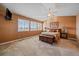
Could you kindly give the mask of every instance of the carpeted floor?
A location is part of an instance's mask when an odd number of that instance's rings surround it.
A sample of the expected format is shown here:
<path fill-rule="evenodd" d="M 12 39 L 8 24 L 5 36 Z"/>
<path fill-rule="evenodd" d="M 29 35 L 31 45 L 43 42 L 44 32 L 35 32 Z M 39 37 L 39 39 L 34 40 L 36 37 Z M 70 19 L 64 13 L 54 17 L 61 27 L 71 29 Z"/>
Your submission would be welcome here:
<path fill-rule="evenodd" d="M 23 38 L 23 40 L 15 42 L 0 46 L 0 55 L 3 56 L 79 56 L 79 45 L 76 41 L 65 39 L 60 39 L 62 40 L 58 43 L 60 44 L 55 44 L 51 45 L 47 43 L 43 42 L 39 40 L 39 36 L 37 35 L 38 36 L 26 37 L 28 38 Z"/>

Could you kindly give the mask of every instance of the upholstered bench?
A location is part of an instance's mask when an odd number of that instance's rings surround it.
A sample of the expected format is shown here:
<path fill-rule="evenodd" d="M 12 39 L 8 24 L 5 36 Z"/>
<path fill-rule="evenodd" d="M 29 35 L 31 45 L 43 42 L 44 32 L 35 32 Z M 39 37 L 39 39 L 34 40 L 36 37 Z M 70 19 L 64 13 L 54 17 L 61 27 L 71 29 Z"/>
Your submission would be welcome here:
<path fill-rule="evenodd" d="M 40 36 L 39 34 L 39 40 L 40 40 L 44 42 L 46 42 L 52 44 L 55 42 L 55 37 L 52 35 L 45 35 L 41 34 Z"/>

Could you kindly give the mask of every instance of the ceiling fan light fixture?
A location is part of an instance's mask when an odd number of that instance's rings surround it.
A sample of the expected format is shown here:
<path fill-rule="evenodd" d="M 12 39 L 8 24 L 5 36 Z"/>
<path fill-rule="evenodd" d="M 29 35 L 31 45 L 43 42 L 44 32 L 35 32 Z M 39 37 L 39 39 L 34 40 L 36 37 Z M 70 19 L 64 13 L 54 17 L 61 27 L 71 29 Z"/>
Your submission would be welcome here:
<path fill-rule="evenodd" d="M 51 9 L 49 8 L 48 16 L 49 18 L 52 14 Z"/>
<path fill-rule="evenodd" d="M 48 13 L 49 18 L 51 15 L 51 13 Z"/>

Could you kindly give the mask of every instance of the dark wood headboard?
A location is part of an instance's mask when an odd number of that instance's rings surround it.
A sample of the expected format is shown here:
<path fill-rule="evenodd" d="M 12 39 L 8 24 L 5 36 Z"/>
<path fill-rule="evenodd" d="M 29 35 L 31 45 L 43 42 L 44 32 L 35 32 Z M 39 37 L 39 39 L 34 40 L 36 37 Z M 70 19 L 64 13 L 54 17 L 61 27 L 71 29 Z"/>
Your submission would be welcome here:
<path fill-rule="evenodd" d="M 50 32 L 60 32 L 61 34 L 61 29 L 50 29 Z"/>

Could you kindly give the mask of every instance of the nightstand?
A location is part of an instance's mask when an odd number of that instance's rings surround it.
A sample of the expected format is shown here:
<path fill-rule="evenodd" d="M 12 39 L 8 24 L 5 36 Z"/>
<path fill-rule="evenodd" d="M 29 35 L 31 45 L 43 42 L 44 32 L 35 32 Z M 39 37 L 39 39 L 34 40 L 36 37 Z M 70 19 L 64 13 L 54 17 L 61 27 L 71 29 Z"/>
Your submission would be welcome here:
<path fill-rule="evenodd" d="M 67 33 L 61 33 L 60 36 L 62 38 L 67 39 L 68 35 Z"/>

